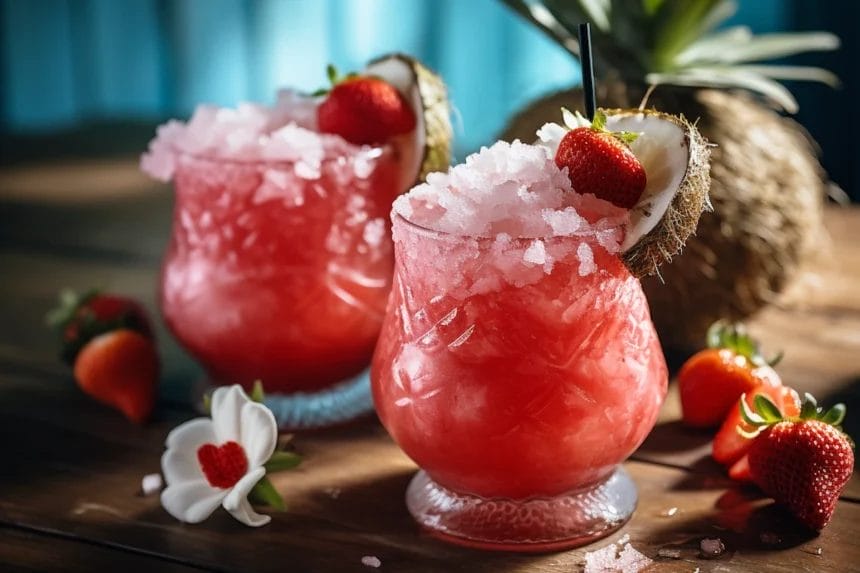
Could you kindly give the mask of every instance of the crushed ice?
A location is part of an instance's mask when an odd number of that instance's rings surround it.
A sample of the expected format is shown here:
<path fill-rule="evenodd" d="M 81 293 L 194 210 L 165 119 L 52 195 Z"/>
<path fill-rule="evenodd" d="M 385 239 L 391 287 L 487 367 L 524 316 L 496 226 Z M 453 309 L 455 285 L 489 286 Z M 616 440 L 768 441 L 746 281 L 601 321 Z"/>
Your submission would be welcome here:
<path fill-rule="evenodd" d="M 375 568 L 379 568 L 382 563 L 378 557 L 374 556 L 366 555 L 361 558 L 361 563 L 368 567 Z"/>
<path fill-rule="evenodd" d="M 629 542 L 629 536 L 626 535 L 617 542 L 610 544 L 596 551 L 586 553 L 583 573 L 637 573 L 652 564 L 653 560 L 636 550 Z"/>
<path fill-rule="evenodd" d="M 223 108 L 206 104 L 198 106 L 187 123 L 173 119 L 158 127 L 155 137 L 141 158 L 141 169 L 154 178 L 163 181 L 171 180 L 182 155 L 239 161 L 290 162 L 294 164 L 293 172 L 297 178 L 314 181 L 321 177 L 323 161 L 328 157 L 349 158 L 344 166 L 349 168 L 349 176 L 364 180 L 372 173 L 376 160 L 380 155 L 380 148 L 353 145 L 336 135 L 317 133 L 316 110 L 319 99 L 290 90 L 281 90 L 272 106 L 241 102 L 236 108 Z"/>

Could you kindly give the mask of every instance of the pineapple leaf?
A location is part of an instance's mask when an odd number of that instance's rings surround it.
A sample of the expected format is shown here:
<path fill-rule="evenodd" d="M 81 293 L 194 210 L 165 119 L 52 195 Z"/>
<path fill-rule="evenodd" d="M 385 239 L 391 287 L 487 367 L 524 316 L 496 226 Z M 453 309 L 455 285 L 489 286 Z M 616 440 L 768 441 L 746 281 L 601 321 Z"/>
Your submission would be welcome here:
<path fill-rule="evenodd" d="M 666 0 L 661 7 L 660 11 L 654 16 L 654 27 L 652 34 L 654 40 L 651 70 L 659 72 L 671 69 L 675 56 L 685 48 L 708 31 L 708 26 L 712 25 L 711 13 L 727 0 Z"/>
<path fill-rule="evenodd" d="M 657 12 L 665 0 L 642 0 L 643 7 L 645 11 L 649 16 L 653 16 Z"/>
<path fill-rule="evenodd" d="M 737 88 L 746 89 L 764 96 L 783 109 L 792 114 L 797 112 L 798 108 L 797 101 L 789 91 L 779 83 L 760 74 L 743 70 L 739 70 L 726 66 L 704 66 L 667 73 L 651 73 L 646 76 L 646 81 L 651 84 L 667 84 L 681 86 L 725 88 Z"/>
<path fill-rule="evenodd" d="M 710 54 L 717 53 L 726 47 L 750 41 L 753 37 L 752 31 L 747 26 L 736 26 L 710 34 L 694 42 L 678 54 L 674 61 L 674 65 L 680 67 L 684 67 L 700 61 L 706 60 Z"/>
<path fill-rule="evenodd" d="M 807 32 L 805 33 L 778 33 L 750 37 L 744 42 L 732 37 L 724 37 L 718 42 L 707 36 L 683 52 L 674 60 L 675 64 L 690 64 L 715 63 L 730 64 L 774 59 L 810 51 L 824 51 L 837 49 L 840 44 L 839 37 L 827 32 Z M 701 48 L 701 42 L 705 42 L 705 50 Z"/>
<path fill-rule="evenodd" d="M 547 8 L 561 21 L 566 23 L 570 29 L 575 29 L 579 23 L 589 22 L 600 31 L 608 32 L 610 28 L 610 20 L 609 15 L 612 3 L 610 0 L 579 0 L 575 1 L 563 0 L 542 0 Z"/>
<path fill-rule="evenodd" d="M 838 76 L 828 70 L 819 67 L 803 66 L 759 65 L 741 65 L 732 67 L 735 69 L 760 74 L 772 79 L 788 80 L 811 81 L 822 83 L 834 88 L 840 87 L 841 83 Z"/>
<path fill-rule="evenodd" d="M 736 0 L 722 0 L 707 14 L 701 24 L 702 33 L 710 31 L 716 28 L 725 21 L 732 17 L 737 12 L 738 6 Z"/>

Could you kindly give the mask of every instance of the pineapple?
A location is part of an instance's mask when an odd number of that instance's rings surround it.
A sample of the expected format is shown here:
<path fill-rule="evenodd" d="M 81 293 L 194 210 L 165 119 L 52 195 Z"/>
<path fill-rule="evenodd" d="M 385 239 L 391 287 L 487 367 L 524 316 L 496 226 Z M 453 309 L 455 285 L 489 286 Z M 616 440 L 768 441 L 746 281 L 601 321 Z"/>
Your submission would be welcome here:
<path fill-rule="evenodd" d="M 575 29 L 580 22 L 592 22 L 593 49 L 598 73 L 598 103 L 603 107 L 637 107 L 652 84 L 658 86 L 648 98 L 648 106 L 695 120 L 702 135 L 715 145 L 711 157 L 711 199 L 714 211 L 702 215 L 696 236 L 688 240 L 686 250 L 660 269 L 660 275 L 642 280 L 651 305 L 654 321 L 666 346 L 684 350 L 698 347 L 709 325 L 719 318 L 742 319 L 774 300 L 797 274 L 803 260 L 821 247 L 824 236 L 821 211 L 827 183 L 812 142 L 802 127 L 776 111 L 796 112 L 798 104 L 789 91 L 775 79 L 808 80 L 837 85 L 837 78 L 826 70 L 809 67 L 769 65 L 754 63 L 807 51 L 836 49 L 840 41 L 833 34 L 817 32 L 753 36 L 747 27 L 715 28 L 734 13 L 737 4 L 727 0 L 504 0 L 511 7 L 556 40 L 574 56 L 579 55 Z M 516 115 L 501 138 L 531 140 L 536 130 L 547 121 L 557 121 L 560 106 L 583 109 L 582 90 L 572 89 L 545 97 Z"/>

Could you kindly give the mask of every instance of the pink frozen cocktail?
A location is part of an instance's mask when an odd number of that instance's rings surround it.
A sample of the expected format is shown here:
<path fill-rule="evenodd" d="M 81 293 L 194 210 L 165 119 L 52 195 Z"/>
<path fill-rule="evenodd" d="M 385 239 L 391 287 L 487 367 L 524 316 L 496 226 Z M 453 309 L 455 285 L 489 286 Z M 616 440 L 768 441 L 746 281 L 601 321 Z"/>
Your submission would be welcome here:
<path fill-rule="evenodd" d="M 167 325 L 184 347 L 204 365 L 212 384 L 250 383 L 260 378 L 267 393 L 317 392 L 358 373 L 368 365 L 379 332 L 390 287 L 393 259 L 388 215 L 393 200 L 415 179 L 406 137 L 397 144 L 359 145 L 317 129 L 317 111 L 322 99 L 283 91 L 274 107 L 244 103 L 234 110 L 201 105 L 187 123 L 173 121 L 161 127 L 141 165 L 145 171 L 161 180 L 173 180 L 176 193 L 173 232 L 162 270 L 161 305 Z"/>
<path fill-rule="evenodd" d="M 469 158 L 446 174 L 436 174 L 394 203 L 393 226 L 396 260 L 392 296 L 371 371 L 374 397 L 379 416 L 396 442 L 422 469 L 410 486 L 406 500 L 414 517 L 430 531 L 449 540 L 478 547 L 529 550 L 542 550 L 582 544 L 616 529 L 631 515 L 636 501 L 635 487 L 619 465 L 639 446 L 653 426 L 666 391 L 667 369 L 639 282 L 621 260 L 625 234 L 632 224 L 630 213 L 596 197 L 574 191 L 566 172 L 554 164 L 552 146 L 498 143 Z"/>

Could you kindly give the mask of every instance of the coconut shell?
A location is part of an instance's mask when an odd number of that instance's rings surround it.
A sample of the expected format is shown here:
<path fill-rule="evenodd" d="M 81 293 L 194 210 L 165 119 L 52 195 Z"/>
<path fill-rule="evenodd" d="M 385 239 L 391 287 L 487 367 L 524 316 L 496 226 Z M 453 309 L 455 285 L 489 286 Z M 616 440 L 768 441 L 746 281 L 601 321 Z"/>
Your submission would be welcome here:
<path fill-rule="evenodd" d="M 796 122 L 781 116 L 744 92 L 659 86 L 650 97 L 648 106 L 691 119 L 705 138 L 712 143 L 710 196 L 714 211 L 702 214 L 696 234 L 690 237 L 684 251 L 659 269 L 660 277 L 644 278 L 642 284 L 651 305 L 652 316 L 664 346 L 685 350 L 700 348 L 709 325 L 718 319 L 742 320 L 772 302 L 797 275 L 801 262 L 824 245 L 822 206 L 826 191 L 825 175 L 809 136 Z M 560 106 L 583 110 L 582 92 L 577 89 L 550 95 L 527 107 L 511 121 L 501 138 L 531 141 L 537 128 L 549 121 L 558 121 Z M 605 107 L 637 107 L 643 90 L 634 88 L 630 93 L 620 84 L 600 86 L 598 100 Z"/>

